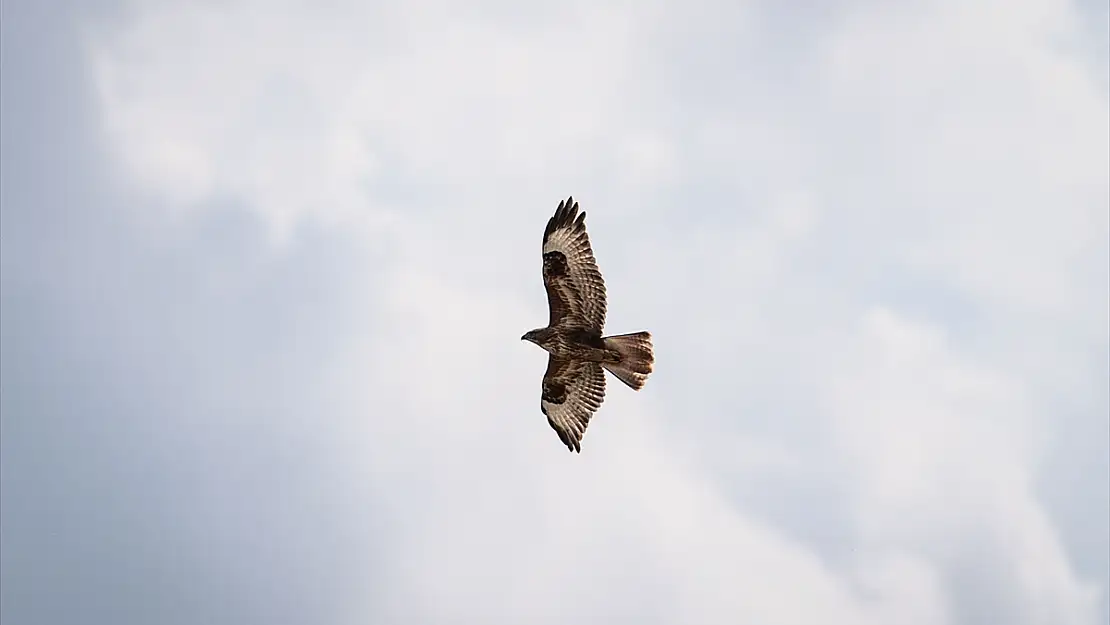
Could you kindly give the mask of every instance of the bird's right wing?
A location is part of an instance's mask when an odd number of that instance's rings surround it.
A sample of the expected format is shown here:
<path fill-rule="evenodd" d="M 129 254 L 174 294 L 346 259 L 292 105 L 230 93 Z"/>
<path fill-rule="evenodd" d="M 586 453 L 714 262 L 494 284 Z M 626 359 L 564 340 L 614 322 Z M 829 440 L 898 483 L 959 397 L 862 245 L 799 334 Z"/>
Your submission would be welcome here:
<path fill-rule="evenodd" d="M 571 361 L 558 359 L 551 355 L 543 381 L 541 400 L 541 410 L 562 441 L 571 451 L 580 452 L 580 443 L 591 418 L 603 402 L 605 393 L 605 378 L 602 368 L 595 362 Z"/>

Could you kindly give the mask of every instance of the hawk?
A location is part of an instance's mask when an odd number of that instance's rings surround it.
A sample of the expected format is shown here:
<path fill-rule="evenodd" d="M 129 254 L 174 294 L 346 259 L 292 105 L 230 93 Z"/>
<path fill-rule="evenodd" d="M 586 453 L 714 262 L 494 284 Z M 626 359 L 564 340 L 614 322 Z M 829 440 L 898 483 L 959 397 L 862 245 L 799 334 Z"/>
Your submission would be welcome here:
<path fill-rule="evenodd" d="M 640 390 L 653 368 L 654 357 L 650 332 L 644 332 L 602 337 L 607 305 L 605 285 L 595 260 L 585 225 L 585 211 L 579 213 L 579 204 L 570 197 L 560 204 L 548 222 L 543 237 L 542 273 L 549 304 L 549 322 L 547 326 L 527 332 L 520 338 L 534 343 L 549 353 L 548 366 L 543 378 L 540 407 L 548 422 L 569 450 L 580 453 L 581 441 L 592 415 L 599 409 L 604 398 L 606 381 L 603 368 L 634 390 Z"/>

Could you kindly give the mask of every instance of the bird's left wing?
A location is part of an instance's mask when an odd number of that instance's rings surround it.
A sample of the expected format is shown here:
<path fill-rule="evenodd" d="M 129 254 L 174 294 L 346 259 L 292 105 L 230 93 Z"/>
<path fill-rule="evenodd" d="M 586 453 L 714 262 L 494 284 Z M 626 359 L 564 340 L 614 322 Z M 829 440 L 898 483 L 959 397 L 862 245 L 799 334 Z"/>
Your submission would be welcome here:
<path fill-rule="evenodd" d="M 605 393 L 605 378 L 602 368 L 597 363 L 591 362 L 561 360 L 551 355 L 543 381 L 541 400 L 541 410 L 562 441 L 571 451 L 580 452 L 580 443 L 591 418 L 603 402 Z"/>
<path fill-rule="evenodd" d="M 585 212 L 579 213 L 578 203 L 572 197 L 560 203 L 554 215 L 550 218 L 545 230 L 543 244 L 543 275 L 549 301 L 550 315 L 549 325 L 577 326 L 601 332 L 606 318 L 606 288 L 595 259 L 585 225 Z"/>

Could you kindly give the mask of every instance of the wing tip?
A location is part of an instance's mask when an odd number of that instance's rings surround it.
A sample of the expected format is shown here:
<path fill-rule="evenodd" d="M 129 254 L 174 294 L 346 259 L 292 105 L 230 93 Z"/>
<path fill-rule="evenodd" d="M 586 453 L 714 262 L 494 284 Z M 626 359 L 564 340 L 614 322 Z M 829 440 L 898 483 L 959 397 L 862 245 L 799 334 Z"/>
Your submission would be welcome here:
<path fill-rule="evenodd" d="M 572 429 L 559 427 L 549 414 L 541 401 L 541 410 L 547 418 L 549 424 L 559 437 L 561 441 L 568 449 L 572 453 L 581 453 L 581 435 L 576 436 Z"/>
<path fill-rule="evenodd" d="M 553 216 L 550 218 L 544 233 L 544 240 L 546 243 L 547 238 L 558 229 L 567 227 L 577 230 L 584 229 L 585 211 L 579 211 L 579 203 L 573 199 L 573 196 L 568 196 L 567 200 L 561 200 Z"/>

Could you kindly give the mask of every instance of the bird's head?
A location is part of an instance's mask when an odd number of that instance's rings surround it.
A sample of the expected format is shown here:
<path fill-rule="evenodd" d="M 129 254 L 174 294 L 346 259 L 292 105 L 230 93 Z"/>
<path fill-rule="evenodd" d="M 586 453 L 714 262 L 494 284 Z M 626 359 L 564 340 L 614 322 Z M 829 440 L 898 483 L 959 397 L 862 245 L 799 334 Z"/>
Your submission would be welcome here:
<path fill-rule="evenodd" d="M 541 328 L 528 331 L 521 337 L 521 340 L 526 340 L 534 343 L 539 345 L 543 334 L 545 329 Z"/>

